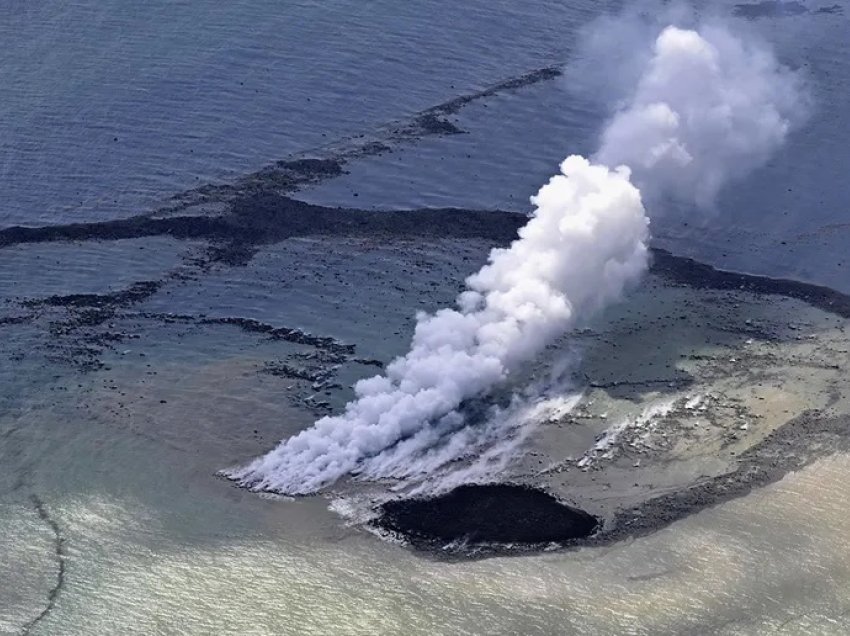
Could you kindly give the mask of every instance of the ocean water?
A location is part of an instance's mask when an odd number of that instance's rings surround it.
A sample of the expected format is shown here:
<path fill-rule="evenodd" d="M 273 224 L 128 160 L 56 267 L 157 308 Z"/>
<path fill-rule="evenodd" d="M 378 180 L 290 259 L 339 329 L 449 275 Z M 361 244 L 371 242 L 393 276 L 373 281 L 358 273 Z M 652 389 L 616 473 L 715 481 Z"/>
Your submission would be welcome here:
<path fill-rule="evenodd" d="M 0 81 L 4 95 L 0 108 L 0 223 L 33 225 L 128 216 L 155 208 L 171 195 L 208 182 L 226 182 L 278 159 L 364 133 L 447 100 L 537 68 L 570 62 L 580 32 L 595 16 L 621 7 L 622 3 L 542 2 L 529 7 L 511 1 L 469 2 L 448 10 L 431 2 L 332 2 L 149 3 L 129 8 L 124 2 L 12 3 L 0 8 Z M 656 213 L 654 232 L 661 244 L 735 269 L 800 278 L 847 289 L 846 264 L 838 256 L 847 239 L 843 216 L 849 188 L 841 170 L 847 161 L 850 62 L 845 50 L 850 18 L 844 11 L 821 13 L 750 20 L 747 26 L 774 44 L 781 59 L 805 74 L 813 99 L 812 116 L 769 165 L 723 195 L 715 215 Z M 458 114 L 457 124 L 470 134 L 428 140 L 402 151 L 360 162 L 347 175 L 301 197 L 317 202 L 384 208 L 444 205 L 521 209 L 566 153 L 591 151 L 606 113 L 571 92 L 566 78 L 470 104 Z M 735 3 L 696 3 L 702 13 L 733 15 Z"/>
<path fill-rule="evenodd" d="M 266 374 L 267 363 L 320 355 L 309 346 L 272 340 L 229 326 L 151 319 L 152 314 L 249 318 L 354 343 L 359 357 L 385 359 L 404 351 L 415 310 L 442 305 L 483 258 L 486 244 L 414 244 L 391 249 L 364 241 L 331 244 L 301 238 L 263 249 L 246 267 L 198 271 L 186 263 L 206 248 L 201 242 L 156 239 L 9 246 L 0 250 L 0 295 L 5 315 L 20 315 L 22 299 L 120 290 L 137 281 L 166 280 L 168 284 L 103 327 L 124 334 L 118 345 L 56 337 L 68 318 L 63 309 L 39 308 L 31 322 L 0 325 L 0 634 L 488 634 L 847 633 L 850 565 L 846 534 L 848 458 L 835 456 L 739 500 L 701 512 L 650 536 L 603 549 L 452 564 L 426 559 L 348 525 L 320 498 L 286 502 L 243 492 L 214 477 L 217 470 L 251 458 L 322 414 L 304 405 L 312 382 Z M 415 1 L 147 2 L 79 1 L 0 5 L 0 227 L 107 220 L 155 210 L 172 196 L 203 183 L 228 183 L 271 162 L 378 129 L 384 124 L 529 71 L 570 62 L 581 26 L 622 2 Z M 846 256 L 850 183 L 843 174 L 850 151 L 850 7 L 844 12 L 757 19 L 746 26 L 774 43 L 782 59 L 806 73 L 814 99 L 813 115 L 769 165 L 724 196 L 712 216 L 659 215 L 652 226 L 659 245 L 729 268 L 808 280 L 850 292 Z M 450 206 L 520 210 L 565 154 L 591 150 L 604 115 L 560 78 L 472 102 L 450 119 L 468 134 L 424 138 L 385 155 L 353 161 L 345 175 L 296 194 L 313 203 L 383 209 Z M 102 366 L 83 372 L 76 364 L 79 345 L 97 348 Z M 337 372 L 341 386 L 370 371 L 350 359 Z M 733 3 L 709 3 L 701 10 L 732 14 Z M 347 395 L 344 388 L 326 399 L 337 408 Z"/>
<path fill-rule="evenodd" d="M 130 6 L 117 0 L 104 2 L 6 3 L 0 10 L 0 81 L 4 96 L 0 109 L 0 165 L 4 224 L 37 224 L 127 216 L 155 206 L 162 198 L 206 182 L 232 178 L 290 154 L 356 134 L 513 75 L 564 60 L 575 26 L 587 20 L 594 2 L 563 9 L 560 2 L 544 2 L 530 8 L 505 0 L 494 2 L 474 1 L 450 8 L 430 2 L 400 3 L 384 0 L 364 4 L 353 0 L 261 2 L 155 2 Z"/>
<path fill-rule="evenodd" d="M 766 165 L 722 193 L 714 211 L 650 209 L 656 244 L 719 266 L 771 276 L 786 276 L 849 291 L 848 264 L 842 255 L 849 238 L 845 205 L 850 196 L 850 186 L 842 173 L 848 159 L 850 136 L 850 59 L 847 49 L 850 15 L 844 12 L 758 20 L 742 25 L 773 45 L 780 60 L 799 71 L 812 101 L 810 116 Z M 567 78 L 558 80 L 469 105 L 457 117 L 458 126 L 471 134 L 429 140 L 400 152 L 363 161 L 342 178 L 325 183 L 301 196 L 314 203 L 350 205 L 356 192 L 357 205 L 381 209 L 448 205 L 528 211 L 528 197 L 546 182 L 564 156 L 571 153 L 592 154 L 607 113 L 596 104 L 573 92 Z M 702 11 L 732 14 L 733 4 L 708 3 Z"/>

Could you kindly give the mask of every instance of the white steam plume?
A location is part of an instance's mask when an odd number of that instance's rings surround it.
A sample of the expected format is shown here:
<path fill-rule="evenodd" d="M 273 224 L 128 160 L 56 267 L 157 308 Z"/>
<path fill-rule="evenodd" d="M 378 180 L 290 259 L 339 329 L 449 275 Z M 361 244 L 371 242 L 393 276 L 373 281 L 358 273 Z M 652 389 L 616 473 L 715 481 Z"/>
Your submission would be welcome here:
<path fill-rule="evenodd" d="M 403 466 L 421 459 L 432 468 L 435 456 L 443 463 L 465 455 L 477 440 L 476 424 L 465 421 L 461 405 L 505 382 L 513 372 L 580 321 L 615 300 L 642 276 L 647 266 L 648 220 L 638 190 L 630 181 L 632 167 L 641 184 L 663 194 L 685 197 L 707 206 L 725 182 L 764 163 L 789 132 L 799 102 L 785 84 L 791 76 L 765 48 L 746 43 L 721 29 L 690 30 L 668 27 L 661 31 L 630 99 L 611 118 L 593 163 L 579 156 L 568 156 L 557 175 L 531 199 L 536 209 L 509 248 L 492 250 L 487 265 L 466 280 L 467 290 L 457 298 L 457 308 L 419 314 L 410 352 L 389 364 L 385 374 L 357 382 L 354 399 L 340 415 L 326 417 L 247 466 L 226 473 L 249 488 L 297 494 L 313 493 L 351 472 L 370 478 L 407 476 L 417 471 Z"/>
<path fill-rule="evenodd" d="M 356 399 L 348 404 L 343 414 L 324 418 L 243 469 L 229 474 L 250 487 L 299 494 L 314 492 L 355 469 L 360 463 L 397 444 L 410 445 L 410 452 L 435 443 L 443 431 L 457 429 L 463 416 L 456 411 L 463 402 L 506 380 L 512 369 L 538 354 L 551 341 L 573 326 L 576 320 L 610 303 L 642 275 L 647 263 L 648 221 L 637 189 L 630 183 L 628 168 L 612 170 L 572 155 L 561 166 L 562 174 L 552 178 L 533 199 L 538 209 L 509 248 L 492 250 L 488 264 L 467 279 L 467 290 L 458 297 L 457 309 L 442 309 L 432 315 L 419 314 L 410 352 L 389 364 L 386 374 L 357 382 L 355 389 Z"/>
<path fill-rule="evenodd" d="M 607 165 L 627 164 L 633 170 L 635 182 L 650 200 L 670 196 L 705 207 L 711 206 L 720 189 L 728 182 L 739 179 L 766 162 L 783 143 L 790 129 L 803 115 L 805 107 L 797 77 L 778 63 L 772 53 L 757 42 L 740 39 L 721 26 L 705 26 L 698 31 L 667 27 L 655 40 L 653 54 L 626 107 L 618 111 L 606 127 L 595 160 Z"/>

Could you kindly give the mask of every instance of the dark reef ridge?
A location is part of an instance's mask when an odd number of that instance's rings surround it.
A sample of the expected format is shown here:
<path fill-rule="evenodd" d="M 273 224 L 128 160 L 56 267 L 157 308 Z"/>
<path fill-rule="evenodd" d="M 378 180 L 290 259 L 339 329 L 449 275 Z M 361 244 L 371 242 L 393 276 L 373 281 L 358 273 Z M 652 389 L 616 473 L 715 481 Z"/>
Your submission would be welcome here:
<path fill-rule="evenodd" d="M 443 548 L 446 544 L 459 543 L 466 550 L 478 543 L 496 549 L 492 544 L 533 547 L 551 543 L 563 543 L 588 536 L 595 532 L 599 524 L 596 518 L 585 512 L 562 503 L 552 496 L 540 490 L 526 486 L 510 484 L 466 484 L 447 493 L 428 498 L 417 498 L 388 501 L 380 506 L 381 515 L 374 523 L 377 527 L 399 534 L 417 548 Z"/>

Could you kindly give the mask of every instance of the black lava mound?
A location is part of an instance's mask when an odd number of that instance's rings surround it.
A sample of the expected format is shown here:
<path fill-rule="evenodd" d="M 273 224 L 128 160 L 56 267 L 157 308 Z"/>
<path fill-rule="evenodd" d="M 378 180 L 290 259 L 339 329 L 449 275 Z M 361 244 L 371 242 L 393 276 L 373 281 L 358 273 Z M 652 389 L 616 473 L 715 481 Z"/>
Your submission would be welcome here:
<path fill-rule="evenodd" d="M 394 532 L 408 539 L 414 547 L 426 549 L 443 549 L 448 544 L 457 543 L 465 546 L 503 544 L 514 548 L 523 546 L 532 547 L 554 542 L 563 543 L 589 536 L 597 529 L 598 519 L 583 511 L 566 505 L 541 490 L 513 484 L 489 484 L 485 485 L 463 485 L 445 494 L 434 497 L 389 501 L 380 506 L 381 516 L 374 522 L 377 527 Z"/>

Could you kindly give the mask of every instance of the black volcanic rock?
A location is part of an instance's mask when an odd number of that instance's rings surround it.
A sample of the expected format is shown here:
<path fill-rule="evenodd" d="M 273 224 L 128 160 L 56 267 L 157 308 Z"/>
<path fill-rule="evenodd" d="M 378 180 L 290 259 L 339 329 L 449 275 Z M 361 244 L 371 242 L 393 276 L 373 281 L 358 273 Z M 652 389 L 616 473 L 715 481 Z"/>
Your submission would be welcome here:
<path fill-rule="evenodd" d="M 589 536 L 597 529 L 598 520 L 584 511 L 566 505 L 541 490 L 513 484 L 488 484 L 484 485 L 463 485 L 445 494 L 434 497 L 389 501 L 380 506 L 381 515 L 375 523 L 378 527 L 395 532 L 409 539 L 414 546 L 423 548 L 434 547 L 455 541 L 471 544 L 508 544 L 537 545 L 555 542 L 563 542 Z"/>

